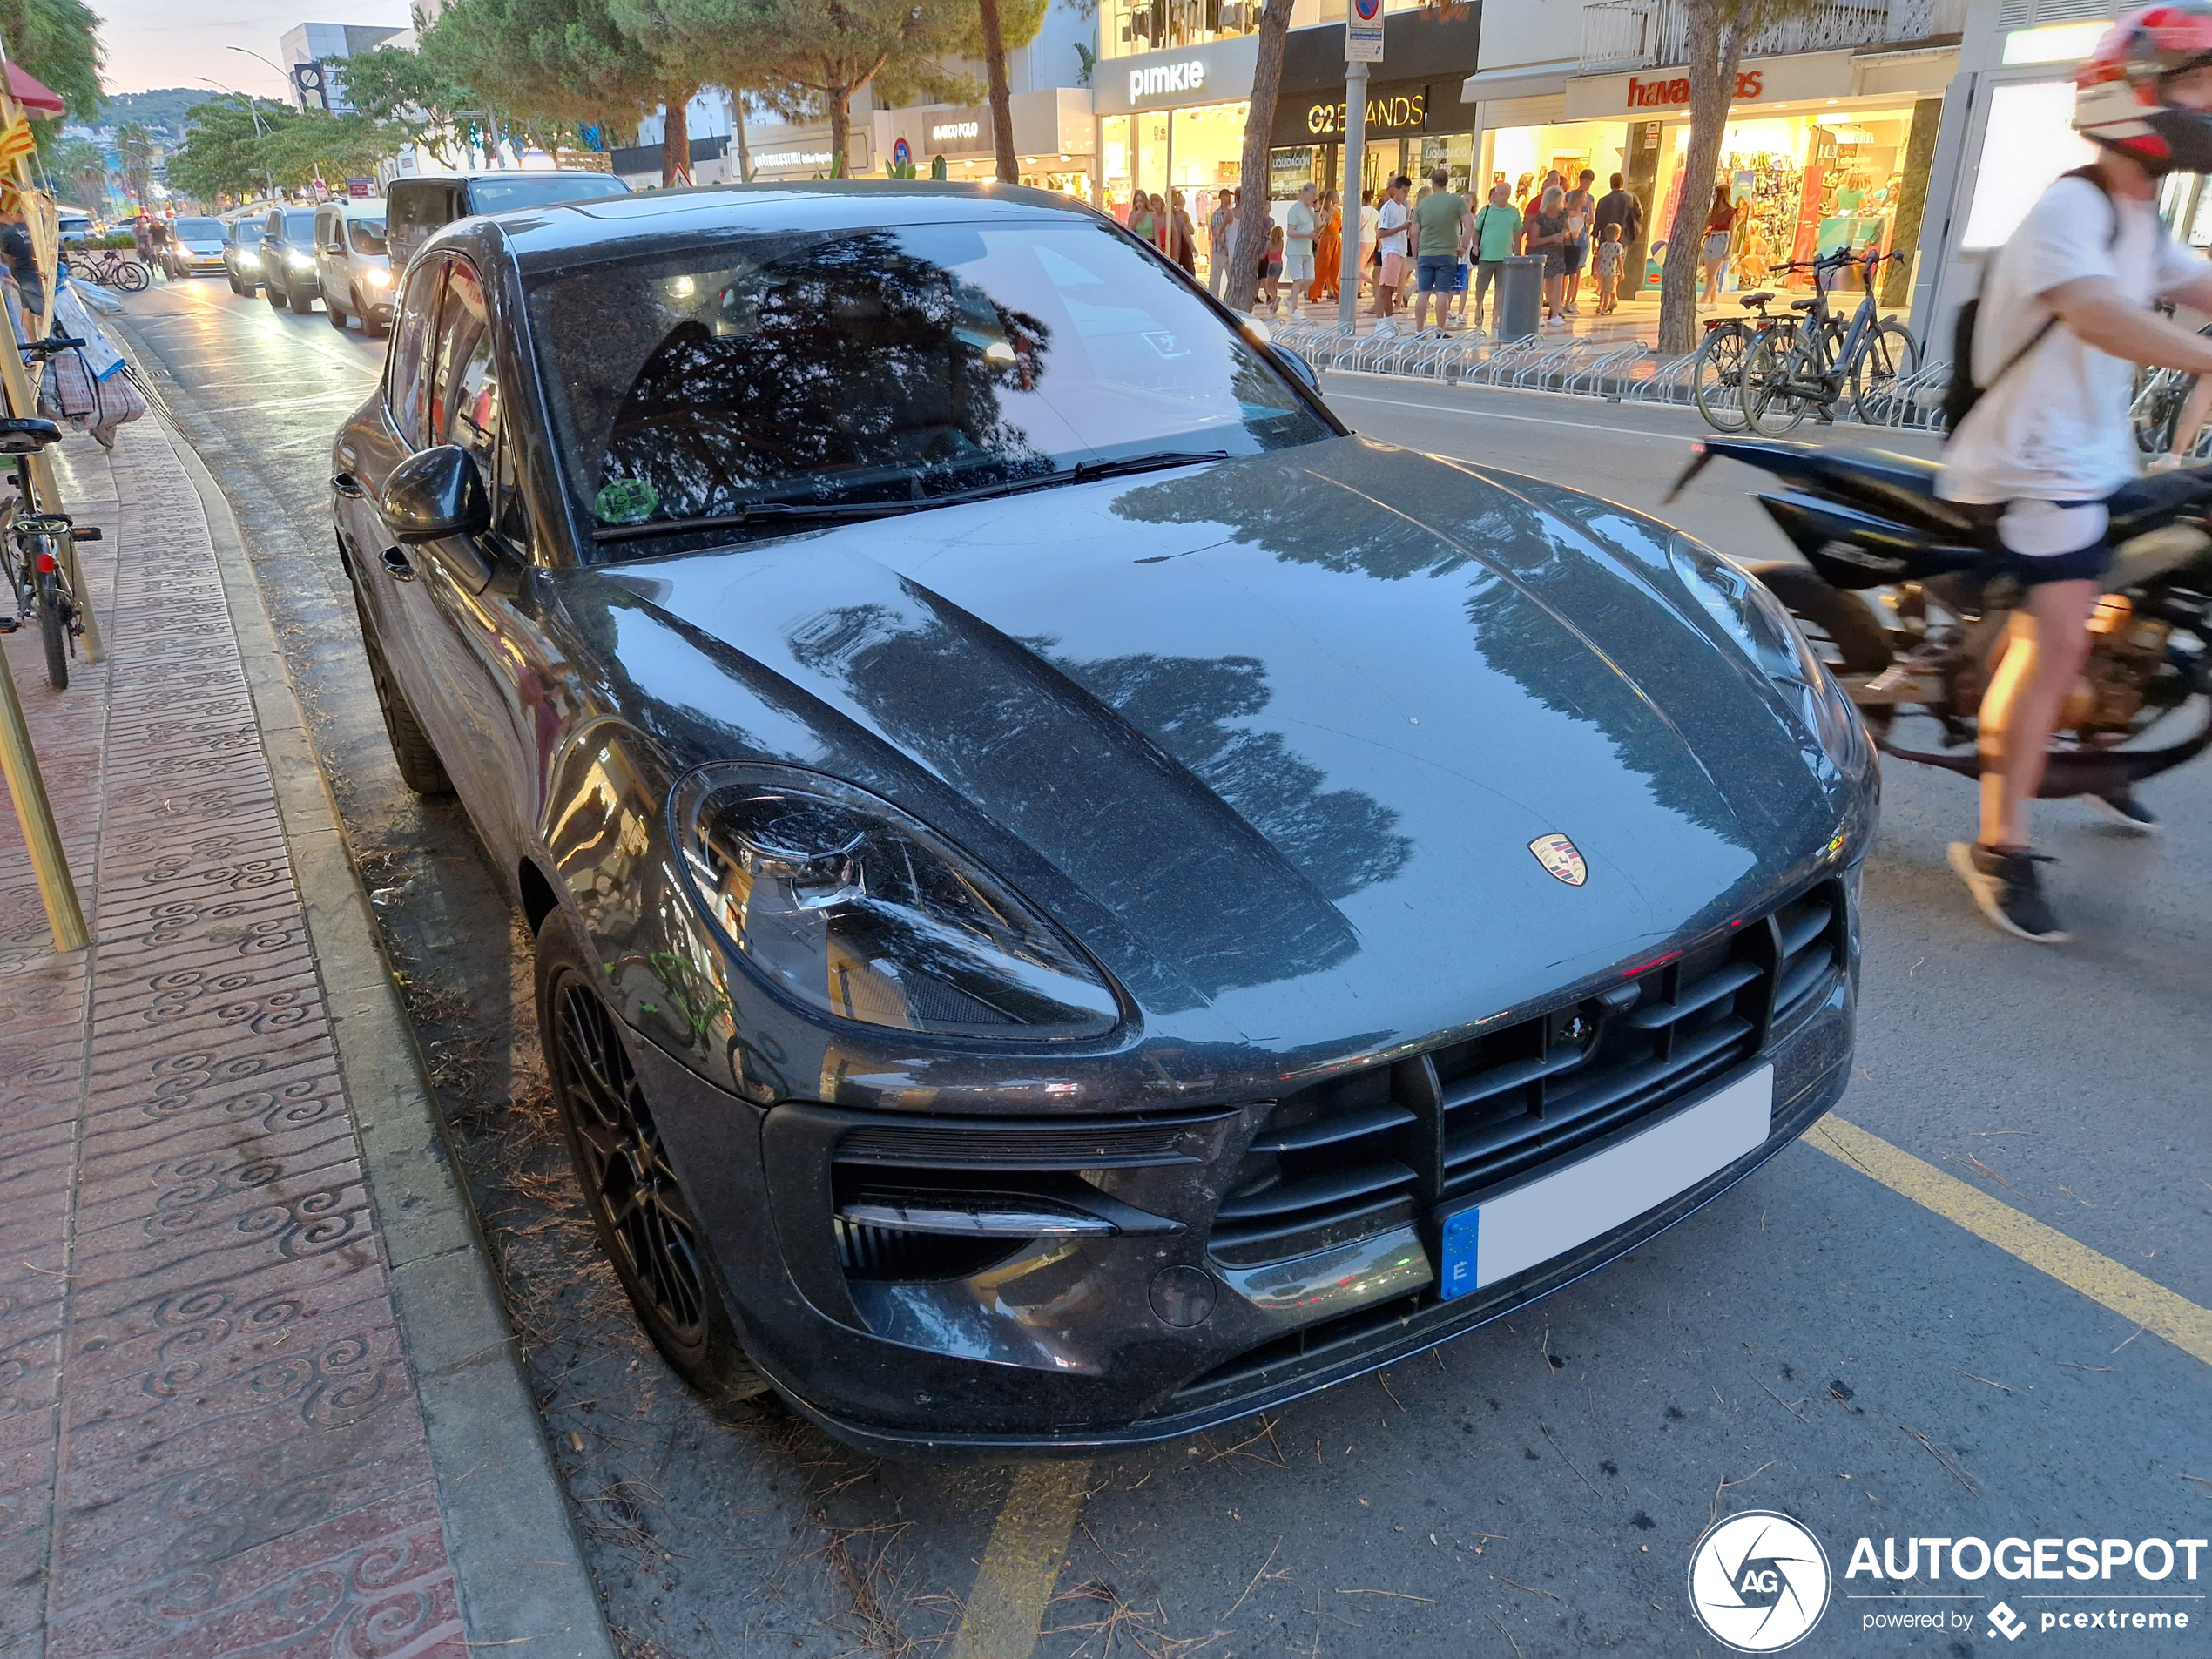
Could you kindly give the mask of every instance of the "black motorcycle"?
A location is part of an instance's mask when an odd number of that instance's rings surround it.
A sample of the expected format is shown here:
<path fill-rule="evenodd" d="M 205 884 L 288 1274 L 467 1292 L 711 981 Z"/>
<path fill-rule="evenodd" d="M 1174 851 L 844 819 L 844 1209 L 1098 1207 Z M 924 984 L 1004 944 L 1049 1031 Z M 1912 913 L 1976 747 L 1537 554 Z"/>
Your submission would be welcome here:
<path fill-rule="evenodd" d="M 1718 456 L 1743 462 L 1772 475 L 1784 488 L 1757 497 L 1807 561 L 1748 565 L 1789 610 L 1859 709 L 1884 752 L 1976 778 L 1981 772 L 1974 722 L 2020 590 L 1998 571 L 1986 529 L 1972 509 L 1936 497 L 1937 462 L 1891 454 L 1750 439 L 1704 440 L 1669 499 Z M 2116 563 L 2092 619 L 2092 651 L 2061 714 L 2040 792 L 2044 798 L 2117 794 L 2212 747 L 2212 466 L 2151 475 L 2126 485 L 2108 503 Z M 2180 743 L 2145 746 L 2154 729 L 2195 698 L 2199 729 Z M 1912 720 L 1932 722 L 1935 747 L 1906 746 Z"/>

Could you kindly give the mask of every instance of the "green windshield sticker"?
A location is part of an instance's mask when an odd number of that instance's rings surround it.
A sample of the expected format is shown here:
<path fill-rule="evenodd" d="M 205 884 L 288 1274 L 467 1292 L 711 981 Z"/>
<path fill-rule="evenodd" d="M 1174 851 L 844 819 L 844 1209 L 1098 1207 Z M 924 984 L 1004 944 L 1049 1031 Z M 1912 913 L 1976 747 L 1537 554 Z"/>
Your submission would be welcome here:
<path fill-rule="evenodd" d="M 618 479 L 606 484 L 598 491 L 595 500 L 595 514 L 602 523 L 622 525 L 639 523 L 650 519 L 658 506 L 658 492 L 650 482 L 641 479 Z"/>

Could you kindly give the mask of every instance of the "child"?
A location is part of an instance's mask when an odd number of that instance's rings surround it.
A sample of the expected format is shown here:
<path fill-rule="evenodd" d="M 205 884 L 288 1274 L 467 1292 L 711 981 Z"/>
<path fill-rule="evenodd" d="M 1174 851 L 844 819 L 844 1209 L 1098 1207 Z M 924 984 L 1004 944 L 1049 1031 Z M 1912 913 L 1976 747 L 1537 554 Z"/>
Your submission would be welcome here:
<path fill-rule="evenodd" d="M 1755 233 L 1747 239 L 1745 248 L 1737 263 L 1739 285 L 1746 292 L 1764 286 L 1771 266 L 1771 260 L 1767 243 L 1763 236 Z"/>
<path fill-rule="evenodd" d="M 1597 250 L 1595 268 L 1598 288 L 1598 315 L 1608 314 L 1615 311 L 1617 290 L 1626 252 L 1620 239 L 1622 227 L 1616 223 L 1608 223 L 1602 229 L 1602 239 Z"/>
<path fill-rule="evenodd" d="M 1283 226 L 1274 224 L 1270 231 L 1262 288 L 1270 314 L 1278 313 L 1280 308 L 1278 286 L 1284 271 L 1285 233 Z"/>

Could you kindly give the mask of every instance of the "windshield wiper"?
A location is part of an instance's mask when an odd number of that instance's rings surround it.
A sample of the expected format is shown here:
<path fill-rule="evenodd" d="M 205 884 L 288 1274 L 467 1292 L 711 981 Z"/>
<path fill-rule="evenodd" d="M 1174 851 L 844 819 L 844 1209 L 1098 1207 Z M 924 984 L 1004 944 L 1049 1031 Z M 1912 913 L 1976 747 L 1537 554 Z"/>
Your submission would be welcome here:
<path fill-rule="evenodd" d="M 969 489 L 919 497 L 864 502 L 758 502 L 734 512 L 599 529 L 594 532 L 594 543 L 605 543 L 664 535 L 738 528 L 770 523 L 784 523 L 866 520 L 977 501 L 1062 483 L 1070 483 L 1229 459 L 1227 451 L 1166 452 L 1079 462 L 1072 468 L 1009 479 Z"/>
<path fill-rule="evenodd" d="M 1076 463 L 1069 475 L 1076 482 L 1108 477 L 1229 459 L 1228 451 L 1162 452 Z"/>

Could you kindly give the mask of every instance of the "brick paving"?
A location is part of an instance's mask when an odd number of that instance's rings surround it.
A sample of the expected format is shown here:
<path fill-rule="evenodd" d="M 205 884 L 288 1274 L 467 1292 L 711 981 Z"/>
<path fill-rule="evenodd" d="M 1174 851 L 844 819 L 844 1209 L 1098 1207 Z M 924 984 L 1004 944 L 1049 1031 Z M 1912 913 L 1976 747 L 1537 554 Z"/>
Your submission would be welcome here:
<path fill-rule="evenodd" d="M 5 642 L 95 942 L 70 958 L 53 954 L 13 813 L 0 807 L 0 1655 L 69 1658 L 300 1654 L 380 1659 L 466 1654 L 419 1403 L 410 1380 L 308 933 L 200 504 L 165 437 L 150 420 L 123 429 L 112 457 L 73 439 L 64 458 L 70 508 L 110 538 L 81 549 L 111 654 L 57 696 L 45 689 L 35 635 Z"/>

